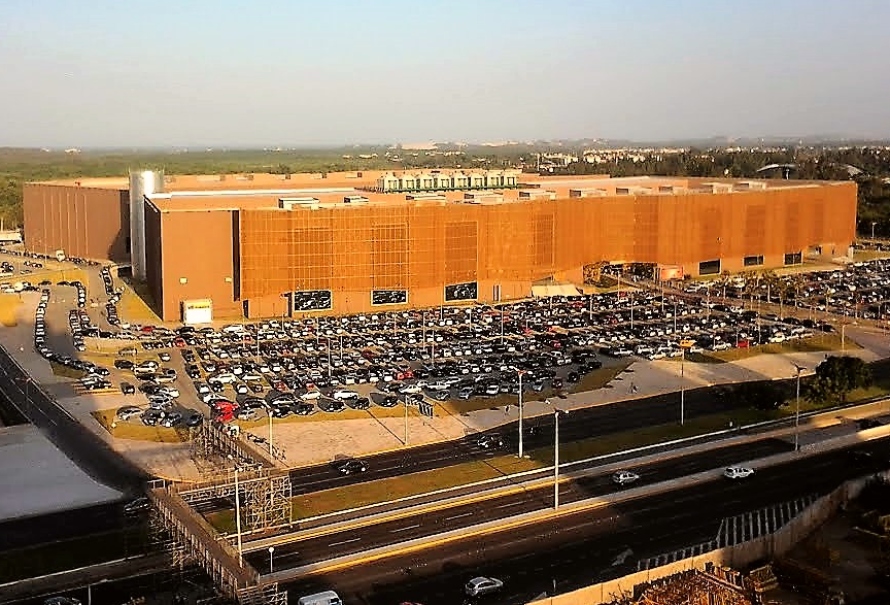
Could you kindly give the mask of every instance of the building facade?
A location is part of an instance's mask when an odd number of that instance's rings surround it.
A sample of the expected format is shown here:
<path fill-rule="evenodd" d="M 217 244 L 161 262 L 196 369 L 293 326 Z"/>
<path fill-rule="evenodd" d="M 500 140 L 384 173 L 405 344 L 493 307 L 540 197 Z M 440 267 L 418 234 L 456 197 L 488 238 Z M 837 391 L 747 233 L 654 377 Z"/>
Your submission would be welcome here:
<path fill-rule="evenodd" d="M 470 193 L 454 189 L 432 196 L 375 192 L 390 173 L 377 173 L 353 182 L 338 177 L 318 187 L 277 188 L 185 189 L 144 196 L 145 275 L 157 312 L 166 320 L 178 320 L 187 301 L 211 299 L 216 317 L 263 317 L 326 313 L 347 313 L 432 306 L 470 301 L 495 302 L 529 296 L 537 283 L 583 284 L 585 268 L 602 261 L 679 267 L 682 274 L 696 275 L 798 264 L 808 257 L 845 255 L 855 236 L 856 185 L 850 182 L 818 183 L 788 181 L 722 181 L 687 179 L 552 178 L 521 174 L 522 189 L 498 188 Z M 48 230 L 45 222 L 30 230 L 26 213 L 26 247 L 39 250 L 28 234 L 60 233 L 60 226 Z M 46 204 L 44 196 L 27 201 L 33 212 Z M 51 197 L 49 216 L 58 211 L 59 197 Z M 102 244 L 82 249 L 102 252 Z M 412 174 L 423 182 L 423 171 Z M 84 211 L 78 202 L 74 214 Z M 97 254 L 92 258 L 119 258 Z"/>

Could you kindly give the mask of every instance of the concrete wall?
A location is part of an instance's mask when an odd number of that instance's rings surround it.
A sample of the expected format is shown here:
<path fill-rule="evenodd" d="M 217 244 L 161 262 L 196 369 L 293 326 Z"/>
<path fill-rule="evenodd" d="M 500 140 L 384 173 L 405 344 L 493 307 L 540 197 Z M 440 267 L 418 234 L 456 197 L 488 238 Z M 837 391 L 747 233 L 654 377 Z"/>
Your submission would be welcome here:
<path fill-rule="evenodd" d="M 34 183 L 24 185 L 23 203 L 25 248 L 29 251 L 53 255 L 56 250 L 63 250 L 68 256 L 93 259 L 107 259 L 125 263 L 129 258 L 129 193 L 125 190 Z"/>
<path fill-rule="evenodd" d="M 783 555 L 825 522 L 844 504 L 856 498 L 871 479 L 859 479 L 847 482 L 829 494 L 819 499 L 777 532 L 733 546 L 715 550 L 698 556 L 628 575 L 618 579 L 590 586 L 568 593 L 536 601 L 529 605 L 598 605 L 611 602 L 617 595 L 632 594 L 635 586 L 691 569 L 703 569 L 707 563 L 739 569 L 761 560 L 774 558 Z M 890 471 L 877 475 L 887 481 L 890 476 Z"/>
<path fill-rule="evenodd" d="M 160 243 L 161 247 L 160 278 L 151 271 L 149 285 L 153 288 L 152 295 L 156 297 L 161 317 L 166 321 L 180 319 L 182 301 L 196 299 L 213 299 L 214 313 L 230 317 L 241 313 L 241 303 L 235 300 L 235 238 L 233 232 L 233 213 L 229 211 L 207 212 L 160 212 Z"/>

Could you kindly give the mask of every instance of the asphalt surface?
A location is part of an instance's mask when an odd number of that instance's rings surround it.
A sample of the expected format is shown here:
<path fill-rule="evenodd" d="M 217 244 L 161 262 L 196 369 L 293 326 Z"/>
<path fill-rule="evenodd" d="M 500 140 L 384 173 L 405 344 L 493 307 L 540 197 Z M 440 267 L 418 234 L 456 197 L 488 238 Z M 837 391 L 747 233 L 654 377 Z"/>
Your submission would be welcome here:
<path fill-rule="evenodd" d="M 848 452 L 831 452 L 759 471 L 748 480 L 733 482 L 722 480 L 621 503 L 487 537 L 473 538 L 422 552 L 374 562 L 286 585 L 292 603 L 302 595 L 333 588 L 350 604 L 381 605 L 409 601 L 432 605 L 450 605 L 467 602 L 462 592 L 463 583 L 480 574 L 496 577 L 506 582 L 502 591 L 477 602 L 496 604 L 525 603 L 542 594 L 563 593 L 594 583 L 623 576 L 635 570 L 638 560 L 714 539 L 723 518 L 803 497 L 827 493 L 848 479 L 869 474 L 888 467 L 890 438 L 850 448 L 875 452 L 872 462 L 854 464 Z M 267 552 L 255 561 L 260 570 L 269 568 Z"/>
<path fill-rule="evenodd" d="M 276 547 L 274 561 L 276 571 L 364 551 L 419 538 L 552 507 L 553 503 L 553 486 L 549 485 L 545 487 L 464 505 L 455 506 L 363 528 L 348 530 Z M 786 441 L 768 439 L 753 443 L 733 446 L 656 463 L 628 468 L 642 477 L 634 486 L 665 481 L 728 465 L 793 450 L 793 446 Z M 560 485 L 560 504 L 613 494 L 621 489 L 613 483 L 610 474 L 579 478 Z M 265 550 L 245 557 L 259 570 L 268 569 L 268 555 Z"/>
<path fill-rule="evenodd" d="M 505 441 L 505 448 L 497 451 L 486 450 L 475 444 L 479 436 L 471 436 L 447 442 L 365 457 L 369 468 L 365 473 L 342 476 L 330 463 L 293 470 L 290 474 L 294 495 L 357 483 L 450 466 L 518 450 L 518 423 L 514 421 L 488 433 L 499 433 Z M 680 397 L 678 392 L 575 410 L 560 421 L 560 444 L 637 429 L 641 427 L 678 422 L 680 413 Z M 685 414 L 687 420 L 702 416 L 743 408 L 737 398 L 718 395 L 724 391 L 711 387 L 703 387 L 685 392 Z M 524 450 L 530 450 L 542 447 L 552 447 L 554 438 L 552 414 L 546 416 L 524 420 Z"/>
<path fill-rule="evenodd" d="M 121 529 L 128 520 L 120 503 L 107 503 L 98 505 L 37 516 L 0 522 L 0 551 L 24 548 L 35 545 Z"/>
<path fill-rule="evenodd" d="M 147 473 L 127 460 L 91 431 L 80 423 L 54 401 L 43 394 L 18 367 L 4 349 L 0 346 L 0 393 L 32 423 L 40 429 L 54 445 L 88 475 L 98 482 L 123 492 L 134 494 L 139 492 L 150 477 Z"/>

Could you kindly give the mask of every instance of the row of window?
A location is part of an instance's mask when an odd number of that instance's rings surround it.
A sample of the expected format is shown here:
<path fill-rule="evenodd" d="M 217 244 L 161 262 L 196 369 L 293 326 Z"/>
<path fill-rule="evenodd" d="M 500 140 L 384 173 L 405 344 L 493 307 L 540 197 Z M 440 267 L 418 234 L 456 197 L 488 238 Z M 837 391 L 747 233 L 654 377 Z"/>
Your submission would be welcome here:
<path fill-rule="evenodd" d="M 714 260 L 704 261 L 699 263 L 699 275 L 713 275 L 721 273 L 721 260 Z M 784 265 L 786 266 L 802 264 L 802 252 L 798 251 L 784 254 Z M 762 266 L 764 263 L 764 255 L 753 255 L 744 257 L 743 263 L 745 267 L 751 267 Z"/>
<path fill-rule="evenodd" d="M 333 296 L 331 290 L 305 290 L 286 293 L 286 296 L 289 300 L 292 313 L 329 310 L 333 308 Z M 444 297 L 446 302 L 453 302 L 467 300 L 474 300 L 478 298 L 478 282 L 466 282 L 457 284 L 452 284 L 445 287 Z M 372 290 L 371 295 L 371 305 L 376 306 L 399 304 L 408 304 L 408 290 Z"/>

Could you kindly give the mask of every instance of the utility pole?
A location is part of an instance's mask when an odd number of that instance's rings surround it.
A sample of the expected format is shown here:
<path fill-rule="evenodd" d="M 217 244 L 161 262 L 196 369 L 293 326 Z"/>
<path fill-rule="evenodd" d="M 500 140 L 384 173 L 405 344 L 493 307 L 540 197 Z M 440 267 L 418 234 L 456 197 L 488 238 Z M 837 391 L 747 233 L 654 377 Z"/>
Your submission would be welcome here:
<path fill-rule="evenodd" d="M 801 372 L 807 368 L 794 364 L 796 369 L 796 398 L 795 421 L 795 433 L 794 440 L 795 452 L 800 452 L 799 437 L 800 406 L 800 386 Z"/>

